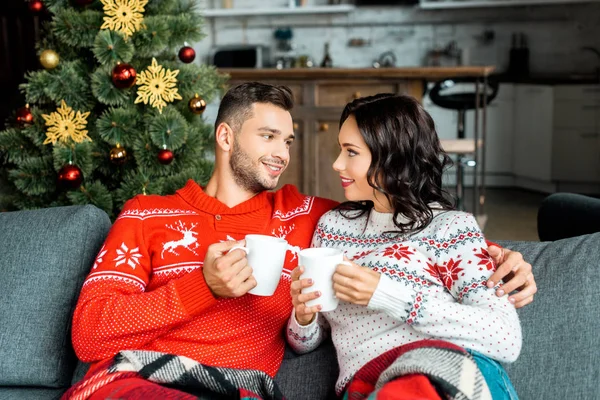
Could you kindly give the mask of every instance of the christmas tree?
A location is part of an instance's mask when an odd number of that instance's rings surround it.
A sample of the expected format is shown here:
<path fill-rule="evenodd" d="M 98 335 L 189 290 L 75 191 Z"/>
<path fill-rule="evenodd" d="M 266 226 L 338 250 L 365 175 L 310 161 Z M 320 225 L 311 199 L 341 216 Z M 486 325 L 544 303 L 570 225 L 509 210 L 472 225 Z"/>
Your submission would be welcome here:
<path fill-rule="evenodd" d="M 202 184 L 207 181 L 212 169 L 210 158 L 212 127 L 205 123 L 202 116 L 206 103 L 220 93 L 226 80 L 212 67 L 193 63 L 195 52 L 188 44 L 202 39 L 203 19 L 194 0 L 43 0 L 32 0 L 52 14 L 51 21 L 43 26 L 44 33 L 37 47 L 42 68 L 27 73 L 20 87 L 28 104 L 16 111 L 0 134 L 0 178 L 5 182 L 0 198 L 0 210 L 28 209 L 66 205 L 94 204 L 114 218 L 127 200 L 138 194 L 169 194 L 183 186 L 189 178 Z"/>

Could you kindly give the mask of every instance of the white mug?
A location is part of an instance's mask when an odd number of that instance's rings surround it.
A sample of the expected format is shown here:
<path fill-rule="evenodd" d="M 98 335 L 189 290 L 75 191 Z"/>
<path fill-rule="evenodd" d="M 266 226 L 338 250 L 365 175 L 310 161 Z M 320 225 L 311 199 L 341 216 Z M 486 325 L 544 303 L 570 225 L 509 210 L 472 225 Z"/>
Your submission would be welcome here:
<path fill-rule="evenodd" d="M 333 275 L 338 264 L 353 265 L 348 262 L 344 261 L 342 251 L 338 249 L 320 247 L 322 248 L 310 248 L 300 251 L 299 256 L 299 265 L 304 267 L 304 271 L 299 279 L 313 279 L 313 285 L 307 288 L 302 288 L 302 293 L 305 294 L 315 291 L 321 291 L 321 296 L 305 303 L 307 307 L 322 305 L 321 311 L 332 311 L 338 306 L 339 300 L 335 295 L 333 287 Z"/>
<path fill-rule="evenodd" d="M 262 296 L 271 296 L 275 291 L 281 278 L 283 268 L 288 244 L 286 240 L 272 236 L 255 234 L 245 235 L 246 247 L 236 246 L 229 250 L 241 249 L 246 252 L 249 266 L 253 269 L 253 275 L 257 282 L 256 286 L 247 293 Z"/>

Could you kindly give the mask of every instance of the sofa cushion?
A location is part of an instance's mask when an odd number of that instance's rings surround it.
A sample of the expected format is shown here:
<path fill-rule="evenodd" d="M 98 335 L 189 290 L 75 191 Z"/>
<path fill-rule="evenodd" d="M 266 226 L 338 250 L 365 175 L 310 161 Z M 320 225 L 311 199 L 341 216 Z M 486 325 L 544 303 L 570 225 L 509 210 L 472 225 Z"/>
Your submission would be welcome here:
<path fill-rule="evenodd" d="M 40 386 L 52 388 L 69 387 L 76 360 L 71 346 L 70 331 L 72 314 L 81 286 L 110 227 L 110 220 L 104 212 L 92 206 L 73 206 L 18 212 L 0 213 L 0 305 L 0 320 L 2 324 L 0 331 L 0 386 Z"/>
<path fill-rule="evenodd" d="M 519 310 L 523 334 L 523 346 L 521 354 L 517 361 L 506 368 L 521 399 L 590 399 L 598 394 L 600 377 L 600 305 L 598 301 L 596 280 L 600 271 L 600 233 L 550 242 L 535 243 L 515 242 L 500 242 L 502 246 L 521 252 L 526 260 L 533 265 L 538 291 L 533 303 Z"/>
<path fill-rule="evenodd" d="M 301 355 L 297 355 L 287 345 L 282 366 L 275 377 L 275 381 L 285 396 L 289 400 L 321 400 L 336 399 L 334 388 L 339 372 L 335 350 L 332 341 L 328 339 L 312 352 Z"/>
<path fill-rule="evenodd" d="M 58 389 L 23 387 L 0 387 L 0 399 L 5 400 L 59 400 L 66 389 Z"/>

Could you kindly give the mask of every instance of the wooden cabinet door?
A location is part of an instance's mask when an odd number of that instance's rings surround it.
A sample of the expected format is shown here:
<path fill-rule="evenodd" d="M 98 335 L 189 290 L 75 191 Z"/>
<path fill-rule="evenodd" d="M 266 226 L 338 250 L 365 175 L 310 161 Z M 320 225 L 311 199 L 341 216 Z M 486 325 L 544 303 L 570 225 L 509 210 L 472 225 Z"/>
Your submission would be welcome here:
<path fill-rule="evenodd" d="M 380 93 L 393 93 L 397 92 L 397 85 L 390 83 L 349 83 L 328 83 L 319 83 L 316 94 L 316 104 L 320 107 L 343 107 L 349 102 L 361 97 L 371 96 Z"/>
<path fill-rule="evenodd" d="M 305 144 L 304 140 L 306 136 L 304 131 L 305 125 L 302 120 L 294 119 L 294 124 L 295 140 L 290 149 L 290 161 L 286 169 L 279 179 L 278 189 L 287 184 L 292 184 L 296 186 L 301 193 L 306 190 L 304 183 L 304 166 L 306 162 L 303 151 Z"/>
<path fill-rule="evenodd" d="M 337 136 L 338 130 L 338 121 L 318 121 L 315 128 L 313 153 L 315 158 L 312 161 L 313 167 L 311 175 L 311 179 L 315 188 L 312 194 L 322 197 L 329 198 L 340 202 L 345 201 L 344 192 L 339 174 L 333 170 L 332 166 L 340 152 Z"/>

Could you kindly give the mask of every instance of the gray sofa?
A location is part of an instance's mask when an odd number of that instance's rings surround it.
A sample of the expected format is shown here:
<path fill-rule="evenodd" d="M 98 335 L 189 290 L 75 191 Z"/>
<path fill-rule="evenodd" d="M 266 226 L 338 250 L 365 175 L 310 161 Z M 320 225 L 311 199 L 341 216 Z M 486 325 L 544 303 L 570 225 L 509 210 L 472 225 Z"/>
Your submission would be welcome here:
<path fill-rule="evenodd" d="M 78 362 L 71 347 L 70 332 L 71 318 L 80 287 L 110 227 L 107 215 L 93 206 L 66 207 L 0 214 L 0 399 L 56 399 L 85 372 L 86 366 Z M 525 258 L 533 264 L 539 291 L 534 303 L 519 311 L 524 333 L 524 346 L 520 358 L 507 368 L 521 399 L 600 399 L 600 304 L 597 299 L 597 281 L 600 270 L 600 233 L 554 242 L 537 243 L 513 242 L 500 244 L 522 252 Z M 337 371 L 334 350 L 329 342 L 312 353 L 300 357 L 288 350 L 276 381 L 289 399 L 330 399 Z"/>

